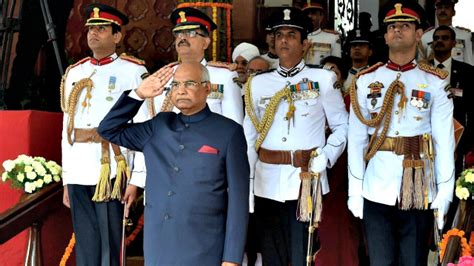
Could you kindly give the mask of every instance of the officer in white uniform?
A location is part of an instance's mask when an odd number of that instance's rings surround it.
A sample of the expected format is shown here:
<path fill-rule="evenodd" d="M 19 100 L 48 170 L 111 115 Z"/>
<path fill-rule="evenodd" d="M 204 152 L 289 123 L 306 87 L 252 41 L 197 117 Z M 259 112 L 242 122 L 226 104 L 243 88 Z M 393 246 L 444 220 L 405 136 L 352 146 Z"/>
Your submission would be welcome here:
<path fill-rule="evenodd" d="M 363 218 L 367 240 L 371 265 L 427 265 L 428 240 L 433 224 L 433 211 L 429 208 L 438 210 L 437 226 L 441 230 L 453 194 L 454 182 L 454 165 L 453 104 L 445 90 L 448 84 L 446 72 L 415 61 L 418 40 L 423 36 L 420 24 L 424 10 L 414 1 L 390 1 L 382 10 L 387 27 L 385 37 L 389 50 L 389 61 L 385 64 L 379 63 L 360 73 L 355 86 L 351 88 L 351 110 L 349 118 L 348 152 L 349 168 L 349 194 L 348 207 L 356 217 Z"/>
<path fill-rule="evenodd" d="M 452 19 L 455 14 L 455 9 L 454 7 L 458 0 L 437 0 L 435 5 L 436 9 L 436 14 L 438 21 L 439 25 L 446 25 L 451 27 L 455 31 L 456 35 L 456 44 L 452 51 L 452 58 L 459 61 L 474 65 L 474 60 L 472 52 L 472 35 L 470 30 L 465 28 L 452 26 Z M 427 59 L 432 60 L 434 56 L 431 45 L 433 41 L 433 34 L 436 27 L 431 27 L 425 31 L 422 38 L 422 42 L 424 55 Z"/>
<path fill-rule="evenodd" d="M 307 66 L 302 58 L 303 47 L 308 44 L 307 35 L 310 22 L 298 8 L 284 8 L 273 13 L 271 23 L 275 36 L 276 52 L 280 59 L 278 68 L 250 77 L 247 83 L 245 98 L 246 108 L 246 115 L 244 119 L 244 129 L 248 145 L 248 151 L 251 175 L 251 190 L 255 195 L 255 212 L 257 221 L 262 227 L 257 230 L 262 236 L 262 252 L 264 265 L 304 265 L 307 241 L 307 224 L 296 208 L 301 184 L 300 178 L 309 172 L 321 173 L 322 194 L 329 192 L 326 176 L 326 167 L 332 167 L 345 148 L 347 131 L 347 121 L 348 117 L 341 94 L 333 85 L 336 81 L 336 75 L 330 71 Z M 333 131 L 328 138 L 324 137 L 326 125 Z M 318 157 L 309 155 L 314 149 Z M 249 208 L 253 209 L 252 194 Z M 311 170 L 308 164 L 311 160 Z M 289 239 L 282 236 L 289 235 Z"/>
<path fill-rule="evenodd" d="M 211 92 L 208 97 L 207 103 L 212 111 L 231 119 L 242 125 L 243 115 L 243 106 L 240 88 L 235 81 L 238 80 L 238 75 L 235 71 L 237 65 L 220 62 L 208 62 L 204 57 L 204 53 L 210 43 L 210 39 L 209 34 L 217 28 L 216 24 L 205 14 L 198 10 L 193 8 L 178 8 L 173 11 L 171 15 L 171 20 L 174 25 L 173 32 L 175 36 L 175 46 L 181 62 L 193 61 L 197 61 L 206 66 L 210 74 Z M 164 94 L 154 98 L 152 110 L 154 110 L 152 116 L 161 111 L 171 111 L 180 112 L 177 108 L 173 107 L 168 96 Z M 169 88 L 169 83 L 165 86 Z"/>
<path fill-rule="evenodd" d="M 313 28 L 313 32 L 308 34 L 308 40 L 310 41 L 311 45 L 306 52 L 305 60 L 307 64 L 316 65 L 321 65 L 321 60 L 330 55 L 338 57 L 341 57 L 341 43 L 339 34 L 335 31 L 326 29 L 322 29 L 322 24 L 324 20 L 326 11 L 322 0 L 314 0 L 312 1 L 308 1 L 302 9 L 307 16 L 312 20 Z"/>
<path fill-rule="evenodd" d="M 134 165 L 132 152 L 103 140 L 96 132 L 96 127 L 125 90 L 138 87 L 142 79 L 148 73 L 142 61 L 126 55 L 118 56 L 115 52 L 116 45 L 121 39 L 120 27 L 128 22 L 128 18 L 114 8 L 98 4 L 92 4 L 87 8 L 88 44 L 94 56 L 85 58 L 67 68 L 61 87 L 61 106 L 64 113 L 62 140 L 62 173 L 64 188 L 64 203 L 71 208 L 73 224 L 76 240 L 76 257 L 78 265 L 120 265 L 120 246 L 122 235 L 122 225 L 123 207 L 121 203 L 123 190 L 126 184 L 126 176 L 120 174 L 126 172 L 127 167 L 144 170 L 144 161 L 135 160 Z M 132 175 L 131 184 L 143 187 L 145 173 L 135 171 Z M 138 120 L 146 119 L 146 109 L 141 109 L 141 115 L 136 115 Z M 110 174 L 104 173 L 104 169 L 110 169 Z M 115 183 L 122 186 L 115 189 Z M 98 183 L 101 188 L 96 189 Z"/>
<path fill-rule="evenodd" d="M 365 69 L 369 67 L 369 59 L 372 54 L 372 49 L 369 36 L 360 30 L 357 29 L 353 31 L 353 36 L 349 35 L 348 38 L 349 53 L 351 58 L 352 64 L 351 68 L 348 72 L 348 76 L 344 82 L 343 95 L 347 95 L 351 84 L 354 77 L 360 72 Z"/>

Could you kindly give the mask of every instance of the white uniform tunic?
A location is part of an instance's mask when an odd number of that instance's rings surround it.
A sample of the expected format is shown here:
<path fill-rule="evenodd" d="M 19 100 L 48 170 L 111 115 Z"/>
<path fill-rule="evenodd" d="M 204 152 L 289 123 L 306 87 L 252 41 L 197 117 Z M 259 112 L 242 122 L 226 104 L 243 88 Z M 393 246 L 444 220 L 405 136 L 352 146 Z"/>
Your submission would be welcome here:
<path fill-rule="evenodd" d="M 294 101 L 295 108 L 294 118 L 289 122 L 286 118 L 289 104 L 286 100 L 282 100 L 277 107 L 274 120 L 266 137 L 260 147 L 271 150 L 284 150 L 289 151 L 306 150 L 318 147 L 322 149 L 329 160 L 328 167 L 332 167 L 345 148 L 347 137 L 348 115 L 340 91 L 333 86 L 337 78 L 333 72 L 322 69 L 310 68 L 304 64 L 304 59 L 292 70 L 287 71 L 281 67 L 275 70 L 256 75 L 250 83 L 253 105 L 257 118 L 261 121 L 270 99 L 288 83 L 293 85 L 302 82 L 318 82 L 319 92 L 315 97 L 303 97 Z M 254 184 L 254 191 L 255 195 L 281 202 L 288 200 L 296 200 L 299 194 L 301 169 L 288 165 L 267 164 L 260 161 L 255 150 L 255 143 L 259 135 L 247 114 L 244 119 L 244 131 L 247 139 L 251 178 L 255 177 Z M 322 190 L 324 194 L 330 191 L 325 170 L 322 174 Z M 332 133 L 326 141 L 325 133 L 327 123 Z M 290 72 L 292 76 L 285 76 L 285 72 Z M 293 98 L 298 96 L 298 93 L 292 93 Z"/>
<path fill-rule="evenodd" d="M 279 58 L 275 55 L 271 54 L 267 52 L 267 53 L 261 55 L 261 57 L 265 59 L 269 62 L 270 66 L 269 70 L 270 69 L 276 69 L 278 67 L 279 63 Z"/>
<path fill-rule="evenodd" d="M 308 40 L 312 43 L 310 50 L 307 52 L 305 60 L 307 64 L 314 65 L 320 65 L 322 60 L 326 57 L 331 55 L 334 56 L 341 57 L 341 46 L 340 37 L 338 33 L 333 31 L 325 30 L 320 29 L 308 34 Z"/>
<path fill-rule="evenodd" d="M 112 54 L 113 62 L 103 65 L 93 65 L 90 60 L 85 61 L 70 69 L 65 80 L 65 99 L 68 99 L 75 83 L 82 79 L 91 77 L 94 85 L 91 93 L 90 106 L 85 108 L 81 105 L 85 100 L 87 89 L 85 88 L 81 91 L 76 108 L 74 120 L 74 128 L 89 129 L 96 128 L 108 112 L 124 91 L 137 88 L 142 80 L 141 76 L 148 71 L 144 66 L 123 59 L 114 54 Z M 62 154 L 63 184 L 96 185 L 100 176 L 102 152 L 101 143 L 77 143 L 69 144 L 67 138 L 67 128 L 69 116 L 65 113 L 63 119 L 62 144 Z M 143 187 L 145 178 L 144 166 L 144 162 L 136 159 L 135 166 L 140 172 L 134 171 L 130 183 Z M 114 159 L 114 153 L 110 147 L 110 168 L 111 172 L 110 177 L 114 178 L 116 174 L 116 163 Z M 132 169 L 134 153 L 123 148 L 121 148 L 123 154 Z M 141 112 L 136 118 L 137 121 L 143 121 L 147 114 L 145 105 L 143 105 Z M 74 133 L 72 133 L 72 138 L 74 141 Z"/>
<path fill-rule="evenodd" d="M 223 89 L 221 92 L 215 92 L 210 94 L 207 99 L 207 103 L 211 111 L 222 115 L 242 125 L 243 115 L 243 107 L 241 91 L 240 87 L 234 82 L 234 78 L 238 77 L 237 72 L 228 69 L 224 67 L 216 67 L 208 65 L 207 61 L 204 59 L 200 62 L 208 69 L 210 77 L 211 87 Z M 155 113 L 160 112 L 166 95 L 163 94 L 154 98 Z M 177 113 L 180 112 L 175 106 L 172 110 Z M 171 80 L 164 87 L 170 87 Z M 177 65 L 173 67 L 176 69 Z"/>
<path fill-rule="evenodd" d="M 464 62 L 469 64 L 474 65 L 474 60 L 472 52 L 472 48 L 471 33 L 469 30 L 461 28 L 450 26 L 454 30 L 456 34 L 456 44 L 454 48 L 453 46 L 452 53 L 452 58 L 456 60 Z M 427 57 L 431 59 L 430 55 L 433 53 L 431 45 L 433 41 L 433 34 L 436 28 L 434 27 L 424 33 L 422 37 L 422 44 Z"/>
<path fill-rule="evenodd" d="M 400 99 L 400 95 L 396 94 L 390 122 L 387 137 L 407 137 L 421 135 L 427 133 L 432 135 L 436 155 L 434 162 L 434 173 L 439 193 L 443 194 L 444 199 L 451 201 L 454 182 L 454 164 L 453 105 L 452 100 L 448 99 L 445 89 L 448 84 L 447 80 L 421 70 L 418 65 L 414 68 L 405 72 L 390 70 L 386 64 L 370 72 L 361 75 L 357 81 L 357 99 L 362 114 L 365 119 L 369 119 L 371 115 L 380 112 L 382 105 L 383 99 L 391 83 L 400 75 L 400 80 L 405 86 L 406 105 L 401 113 L 397 105 Z M 378 151 L 366 165 L 364 157 L 369 141 L 369 135 L 374 134 L 375 129 L 362 124 L 351 108 L 349 119 L 348 150 L 349 178 L 349 196 L 363 197 L 374 202 L 394 206 L 399 198 L 403 172 L 402 162 L 405 156 L 389 151 Z M 377 82 L 382 83 L 381 93 L 373 100 L 370 87 Z M 413 100 L 412 94 L 421 96 Z M 421 101 L 428 104 L 416 105 Z M 425 171 L 429 172 L 429 167 L 425 167 Z M 430 202 L 432 197 L 430 192 Z"/>

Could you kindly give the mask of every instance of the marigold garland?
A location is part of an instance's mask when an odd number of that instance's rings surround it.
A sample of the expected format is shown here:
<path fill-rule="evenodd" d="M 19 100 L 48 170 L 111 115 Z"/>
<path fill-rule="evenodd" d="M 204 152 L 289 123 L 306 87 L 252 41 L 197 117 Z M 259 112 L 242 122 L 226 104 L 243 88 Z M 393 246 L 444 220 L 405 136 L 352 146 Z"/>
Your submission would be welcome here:
<path fill-rule="evenodd" d="M 471 249 L 471 256 L 474 255 L 473 253 L 474 249 L 474 231 L 472 231 L 470 235 L 469 244 L 469 245 Z"/>
<path fill-rule="evenodd" d="M 73 233 L 67 247 L 66 248 L 64 253 L 62 257 L 59 265 L 61 266 L 65 266 L 72 252 L 75 245 L 75 234 Z"/>
<path fill-rule="evenodd" d="M 70 240 L 68 245 L 66 248 L 59 265 L 62 266 L 66 266 L 66 264 L 72 252 L 75 245 L 75 234 L 73 233 Z M 143 228 L 144 224 L 144 216 L 143 213 L 139 219 L 137 226 L 131 234 L 127 237 L 125 242 L 127 247 L 128 246 L 134 241 L 138 234 Z"/>
<path fill-rule="evenodd" d="M 450 238 L 453 237 L 459 237 L 461 241 L 460 241 L 462 249 L 461 254 L 461 256 L 470 256 L 471 254 L 471 248 L 466 239 L 464 236 L 465 232 L 456 228 L 452 228 L 445 234 L 443 234 L 443 238 L 441 242 L 439 244 L 440 252 L 439 250 L 440 257 L 440 261 L 442 261 L 445 253 L 446 247 Z"/>
<path fill-rule="evenodd" d="M 212 55 L 213 61 L 217 61 L 217 30 L 214 30 L 213 33 L 212 53 Z M 213 6 L 212 9 L 212 19 L 217 25 L 217 7 Z"/>
<path fill-rule="evenodd" d="M 231 9 L 233 9 L 233 5 L 228 3 L 224 3 L 202 2 L 194 2 L 190 3 L 182 3 L 178 4 L 178 8 L 186 7 L 203 8 L 208 8 L 208 7 L 212 8 L 212 19 L 217 25 L 217 8 L 221 8 L 226 9 L 226 47 L 227 61 L 230 62 L 231 56 Z M 212 55 L 213 59 L 215 62 L 217 59 L 217 31 L 213 31 Z"/>
<path fill-rule="evenodd" d="M 144 225 L 144 216 L 142 213 L 141 217 L 140 217 L 137 225 L 133 232 L 127 237 L 125 242 L 127 247 L 128 246 L 135 240 L 135 239 L 138 234 L 142 229 Z"/>

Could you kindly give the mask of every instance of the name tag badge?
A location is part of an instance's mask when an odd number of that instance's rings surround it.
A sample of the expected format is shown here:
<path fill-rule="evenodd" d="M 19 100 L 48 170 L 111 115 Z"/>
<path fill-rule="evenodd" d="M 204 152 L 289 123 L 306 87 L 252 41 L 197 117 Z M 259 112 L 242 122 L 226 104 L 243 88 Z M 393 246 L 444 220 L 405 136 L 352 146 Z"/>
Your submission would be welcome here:
<path fill-rule="evenodd" d="M 452 94 L 456 97 L 463 97 L 463 89 L 459 88 L 451 88 L 450 90 Z"/>

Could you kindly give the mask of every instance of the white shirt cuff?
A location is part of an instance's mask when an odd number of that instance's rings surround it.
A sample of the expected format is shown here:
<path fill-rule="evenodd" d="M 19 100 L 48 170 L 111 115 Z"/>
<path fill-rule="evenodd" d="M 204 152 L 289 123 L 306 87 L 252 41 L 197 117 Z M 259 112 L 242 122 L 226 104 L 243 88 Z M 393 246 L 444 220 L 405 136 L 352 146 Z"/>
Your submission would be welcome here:
<path fill-rule="evenodd" d="M 128 95 L 130 97 L 136 100 L 143 101 L 146 99 L 143 99 L 139 96 L 138 95 L 136 92 L 136 89 L 133 89 L 133 91 L 132 89 Z"/>

